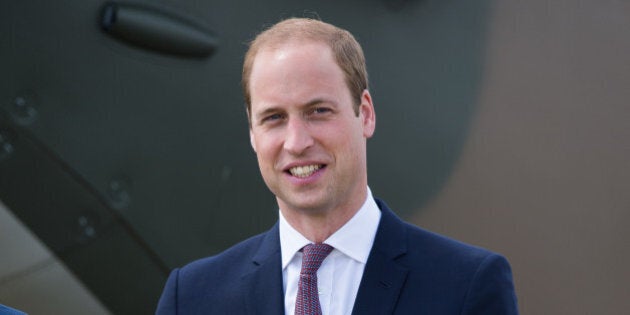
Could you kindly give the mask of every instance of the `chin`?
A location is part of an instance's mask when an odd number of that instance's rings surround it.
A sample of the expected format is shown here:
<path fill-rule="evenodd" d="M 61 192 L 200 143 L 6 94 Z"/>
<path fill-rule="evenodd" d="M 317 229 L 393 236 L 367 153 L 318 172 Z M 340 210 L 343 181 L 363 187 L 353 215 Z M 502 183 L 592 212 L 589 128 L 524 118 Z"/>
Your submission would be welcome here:
<path fill-rule="evenodd" d="M 321 199 L 311 200 L 304 200 L 307 198 L 300 198 L 299 196 L 295 196 L 295 197 L 282 200 L 282 203 L 287 207 L 292 210 L 309 213 L 317 213 L 325 211 L 327 203 Z"/>

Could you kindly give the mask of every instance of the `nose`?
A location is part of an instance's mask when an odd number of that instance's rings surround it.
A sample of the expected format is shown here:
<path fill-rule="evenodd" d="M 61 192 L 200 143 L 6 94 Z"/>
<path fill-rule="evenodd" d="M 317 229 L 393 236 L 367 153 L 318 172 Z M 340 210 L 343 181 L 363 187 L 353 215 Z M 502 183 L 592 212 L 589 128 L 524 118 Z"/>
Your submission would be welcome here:
<path fill-rule="evenodd" d="M 294 155 L 300 155 L 314 144 L 313 138 L 306 122 L 296 118 L 297 119 L 290 119 L 286 126 L 286 131 L 284 143 L 283 148 L 288 152 Z"/>

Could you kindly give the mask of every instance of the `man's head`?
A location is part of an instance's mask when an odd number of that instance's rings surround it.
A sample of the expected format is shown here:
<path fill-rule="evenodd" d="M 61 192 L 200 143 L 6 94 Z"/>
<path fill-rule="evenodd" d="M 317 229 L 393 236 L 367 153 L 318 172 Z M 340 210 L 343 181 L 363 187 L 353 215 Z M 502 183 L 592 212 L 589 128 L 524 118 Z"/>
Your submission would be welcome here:
<path fill-rule="evenodd" d="M 256 50 L 245 62 L 246 84 L 250 123 L 250 140 L 257 157 L 262 176 L 270 190 L 275 194 L 280 207 L 285 215 L 306 213 L 310 216 L 325 216 L 331 214 L 342 219 L 349 219 L 365 200 L 367 192 L 366 140 L 373 135 L 375 124 L 375 114 L 369 90 L 363 88 L 357 96 L 353 89 L 348 87 L 348 71 L 339 65 L 338 56 L 327 42 L 313 38 L 312 32 L 301 34 L 303 26 L 283 31 L 282 40 L 266 41 L 266 45 L 259 45 Z M 282 23 L 315 23 L 318 29 L 323 23 L 309 20 L 290 20 Z M 337 29 L 327 24 L 325 28 Z"/>
<path fill-rule="evenodd" d="M 248 116 L 251 109 L 251 102 L 250 79 L 252 66 L 256 56 L 261 49 L 277 47 L 288 42 L 299 42 L 314 41 L 323 43 L 329 47 L 332 51 L 336 62 L 343 72 L 346 84 L 355 101 L 354 108 L 355 112 L 358 116 L 358 106 L 362 92 L 368 88 L 368 78 L 365 59 L 361 46 L 348 31 L 318 20 L 303 18 L 292 18 L 279 22 L 260 34 L 250 43 L 250 47 L 245 56 L 242 73 L 242 84 Z"/>

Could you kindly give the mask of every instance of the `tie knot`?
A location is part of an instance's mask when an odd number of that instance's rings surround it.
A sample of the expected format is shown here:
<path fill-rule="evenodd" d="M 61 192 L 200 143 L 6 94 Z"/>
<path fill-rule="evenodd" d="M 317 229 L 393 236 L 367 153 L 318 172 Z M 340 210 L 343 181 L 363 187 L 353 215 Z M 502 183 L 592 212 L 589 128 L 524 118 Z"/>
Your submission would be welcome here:
<path fill-rule="evenodd" d="M 319 244 L 311 244 L 307 245 L 302 249 L 303 253 L 303 257 L 301 274 L 313 274 L 317 272 L 323 261 L 330 253 L 334 249 L 329 245 L 321 243 Z"/>

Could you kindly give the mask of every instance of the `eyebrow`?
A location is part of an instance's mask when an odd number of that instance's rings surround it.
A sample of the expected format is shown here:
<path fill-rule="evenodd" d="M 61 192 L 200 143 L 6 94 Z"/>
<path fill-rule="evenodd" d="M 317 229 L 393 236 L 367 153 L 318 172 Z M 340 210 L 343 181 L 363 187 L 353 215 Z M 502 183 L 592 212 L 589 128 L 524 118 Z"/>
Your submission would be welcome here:
<path fill-rule="evenodd" d="M 263 116 L 263 117 L 268 115 L 269 114 L 273 113 L 278 111 L 278 107 L 270 107 L 263 110 L 264 111 L 254 113 L 256 117 L 257 118 Z"/>
<path fill-rule="evenodd" d="M 326 103 L 335 104 L 334 102 L 325 98 L 319 97 L 317 97 L 299 106 L 301 108 L 306 108 L 319 104 Z M 275 113 L 283 110 L 279 110 L 279 106 L 274 106 L 267 108 L 260 112 L 254 114 L 256 118 L 260 117 L 264 117 L 268 115 L 268 114 Z"/>
<path fill-rule="evenodd" d="M 304 107 L 308 107 L 319 104 L 324 103 L 332 103 L 332 101 L 322 98 L 316 98 L 308 102 L 301 106 Z"/>

